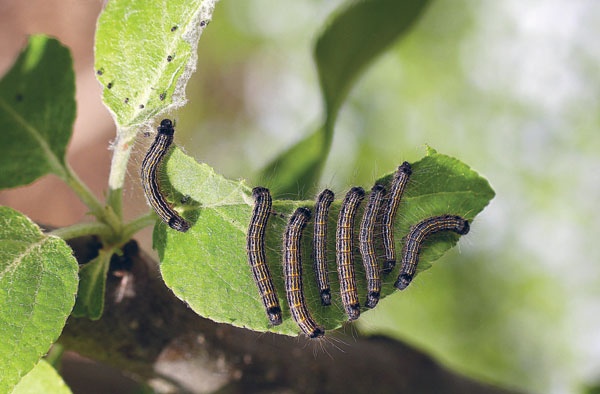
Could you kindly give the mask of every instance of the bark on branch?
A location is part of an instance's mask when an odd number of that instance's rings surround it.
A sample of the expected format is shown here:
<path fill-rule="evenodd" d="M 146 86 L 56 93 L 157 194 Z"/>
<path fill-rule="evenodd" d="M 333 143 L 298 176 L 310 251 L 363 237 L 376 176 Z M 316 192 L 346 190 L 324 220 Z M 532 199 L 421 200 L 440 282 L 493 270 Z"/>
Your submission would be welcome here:
<path fill-rule="evenodd" d="M 221 393 L 289 391 L 307 393 L 345 392 L 362 393 L 474 393 L 501 394 L 510 392 L 473 381 L 444 369 L 429 357 L 397 341 L 383 337 L 365 337 L 334 332 L 329 343 L 319 343 L 302 337 L 294 338 L 272 334 L 262 334 L 224 324 L 218 324 L 197 315 L 167 289 L 157 269 L 157 263 L 141 252 L 134 242 L 127 245 L 124 256 L 113 258 L 107 284 L 104 316 L 98 321 L 70 318 L 59 341 L 68 349 L 134 374 L 141 380 L 162 378 L 178 388 L 179 392 L 201 393 L 217 391 Z M 71 243 L 80 262 L 93 258 L 97 244 L 90 238 Z"/>

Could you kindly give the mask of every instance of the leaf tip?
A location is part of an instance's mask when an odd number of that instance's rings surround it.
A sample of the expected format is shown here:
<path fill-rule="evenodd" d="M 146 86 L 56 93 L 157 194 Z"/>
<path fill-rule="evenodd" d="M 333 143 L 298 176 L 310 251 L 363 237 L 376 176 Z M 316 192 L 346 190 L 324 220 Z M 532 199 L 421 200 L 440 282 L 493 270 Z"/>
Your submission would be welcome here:
<path fill-rule="evenodd" d="M 426 154 L 427 156 L 431 156 L 437 154 L 437 150 L 433 148 L 427 144 L 425 144 Z"/>

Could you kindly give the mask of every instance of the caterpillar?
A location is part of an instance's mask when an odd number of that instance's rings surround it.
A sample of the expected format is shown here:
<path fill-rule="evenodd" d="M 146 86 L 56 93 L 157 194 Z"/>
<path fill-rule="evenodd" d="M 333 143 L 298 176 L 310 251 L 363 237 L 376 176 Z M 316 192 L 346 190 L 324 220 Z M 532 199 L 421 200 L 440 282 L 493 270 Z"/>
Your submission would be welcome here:
<path fill-rule="evenodd" d="M 157 136 L 144 157 L 141 167 L 141 176 L 144 192 L 148 202 L 152 207 L 160 218 L 172 228 L 181 232 L 185 232 L 190 228 L 190 224 L 181 216 L 179 215 L 167 201 L 160 188 L 158 172 L 163 159 L 168 152 L 169 148 L 173 141 L 174 131 L 173 122 L 169 119 L 163 119 L 157 129 Z"/>
<path fill-rule="evenodd" d="M 327 237 L 327 228 L 329 208 L 334 199 L 334 193 L 328 189 L 324 189 L 317 197 L 315 205 L 315 213 L 313 239 L 313 265 L 321 299 L 322 305 L 326 306 L 331 304 L 331 297 L 327 265 L 326 247 Z"/>
<path fill-rule="evenodd" d="M 336 236 L 336 262 L 340 285 L 340 292 L 345 311 L 350 321 L 357 319 L 360 315 L 360 306 L 357 289 L 355 276 L 353 256 L 354 246 L 354 220 L 357 210 L 365 195 L 364 189 L 360 187 L 353 187 L 346 195 L 341 206 L 338 218 Z"/>
<path fill-rule="evenodd" d="M 324 335 L 325 331 L 321 327 L 317 325 L 307 308 L 303 290 L 302 275 L 301 241 L 302 233 L 311 215 L 310 209 L 301 207 L 296 210 L 290 218 L 285 231 L 283 239 L 283 269 L 285 281 L 286 296 L 292 317 L 304 334 L 311 338 L 316 338 Z"/>
<path fill-rule="evenodd" d="M 470 226 L 468 221 L 459 216 L 449 215 L 444 215 L 427 218 L 423 220 L 410 228 L 402 253 L 402 264 L 399 276 L 394 286 L 401 290 L 405 289 L 411 282 L 415 273 L 418 264 L 419 256 L 423 242 L 430 236 L 441 231 L 452 231 L 458 234 L 463 235 L 469 232 Z"/>
<path fill-rule="evenodd" d="M 359 247 L 367 279 L 367 295 L 366 306 L 373 309 L 377 304 L 379 300 L 381 289 L 381 279 L 379 266 L 375 254 L 375 241 L 374 236 L 375 226 L 380 208 L 386 191 L 383 185 L 376 183 L 373 187 L 360 224 L 359 243 Z"/>
<path fill-rule="evenodd" d="M 382 222 L 382 233 L 385 256 L 385 261 L 383 267 L 383 272 L 388 275 L 396 265 L 396 260 L 394 240 L 393 227 L 396 213 L 405 188 L 412 173 L 411 165 L 407 162 L 399 166 L 393 177 L 386 205 L 383 211 Z"/>
<path fill-rule="evenodd" d="M 266 257 L 264 241 L 267 223 L 271 212 L 272 200 L 269 190 L 262 187 L 255 187 L 252 192 L 255 202 L 247 234 L 247 252 L 248 262 L 251 268 L 254 280 L 257 286 L 269 320 L 272 325 L 278 325 L 282 323 L 282 317 L 280 305 L 268 266 L 266 262 Z"/>

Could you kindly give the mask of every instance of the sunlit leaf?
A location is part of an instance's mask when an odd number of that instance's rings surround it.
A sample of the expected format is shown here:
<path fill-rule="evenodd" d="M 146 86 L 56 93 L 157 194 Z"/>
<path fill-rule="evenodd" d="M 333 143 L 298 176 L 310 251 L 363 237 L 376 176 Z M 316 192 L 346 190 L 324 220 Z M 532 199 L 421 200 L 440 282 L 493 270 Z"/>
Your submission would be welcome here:
<path fill-rule="evenodd" d="M 49 363 L 42 359 L 38 363 L 28 374 L 24 376 L 12 392 L 12 394 L 38 394 L 42 393 L 47 394 L 69 394 L 72 392 L 57 372 Z"/>
<path fill-rule="evenodd" d="M 185 103 L 185 86 L 196 66 L 196 48 L 199 37 L 210 20 L 214 6 L 214 0 L 171 1 L 151 0 L 142 3 L 131 0 L 109 1 L 99 19 L 96 33 L 95 64 L 98 79 L 103 87 L 103 101 L 114 115 L 119 126 L 124 127 L 142 123 L 170 107 L 174 108 Z"/>
<path fill-rule="evenodd" d="M 0 392 L 7 392 L 29 371 L 48 350 L 53 342 L 57 339 L 74 304 L 78 281 L 77 274 L 78 266 L 70 248 L 62 239 L 44 235 L 36 225 L 23 215 L 9 208 L 0 207 L 0 338 Z"/>

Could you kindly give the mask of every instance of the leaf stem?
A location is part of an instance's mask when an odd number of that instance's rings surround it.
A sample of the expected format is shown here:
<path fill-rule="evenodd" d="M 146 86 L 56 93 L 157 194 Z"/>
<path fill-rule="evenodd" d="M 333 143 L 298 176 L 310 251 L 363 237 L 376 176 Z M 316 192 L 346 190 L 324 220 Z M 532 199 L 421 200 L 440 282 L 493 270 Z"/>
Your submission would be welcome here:
<path fill-rule="evenodd" d="M 128 239 L 132 237 L 136 233 L 142 229 L 149 226 L 155 224 L 157 217 L 154 211 L 150 211 L 145 214 L 140 216 L 137 218 L 124 225 L 122 233 L 123 235 L 123 239 Z"/>
<path fill-rule="evenodd" d="M 79 223 L 74 225 L 56 229 L 48 233 L 51 235 L 57 236 L 65 240 L 67 240 L 83 236 L 93 235 L 97 235 L 103 238 L 109 238 L 113 236 L 113 232 L 111 228 L 107 225 L 103 223 L 99 222 L 91 222 L 87 223 Z"/>
<path fill-rule="evenodd" d="M 120 128 L 117 132 L 117 138 L 113 147 L 113 154 L 109 178 L 109 191 L 107 200 L 120 218 L 121 215 L 122 195 L 121 191 L 123 186 L 127 170 L 127 166 L 135 140 L 136 134 L 139 126 L 135 127 L 126 127 Z"/>
<path fill-rule="evenodd" d="M 117 138 L 113 146 L 113 154 L 109 177 L 109 189 L 107 199 L 107 203 L 112 209 L 119 221 L 122 222 L 122 189 L 125 179 L 127 166 L 134 143 L 137 131 L 139 127 L 124 127 L 117 130 Z"/>
<path fill-rule="evenodd" d="M 65 171 L 63 179 L 73 190 L 90 210 L 91 212 L 97 219 L 111 228 L 113 234 L 117 234 L 121 232 L 122 223 L 119 217 L 115 213 L 111 207 L 107 206 L 103 206 L 90 190 L 79 178 L 69 165 L 65 163 Z"/>

